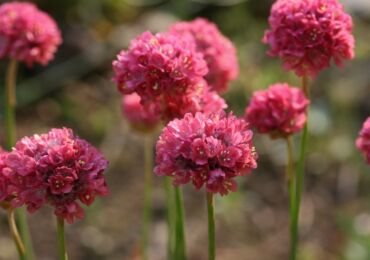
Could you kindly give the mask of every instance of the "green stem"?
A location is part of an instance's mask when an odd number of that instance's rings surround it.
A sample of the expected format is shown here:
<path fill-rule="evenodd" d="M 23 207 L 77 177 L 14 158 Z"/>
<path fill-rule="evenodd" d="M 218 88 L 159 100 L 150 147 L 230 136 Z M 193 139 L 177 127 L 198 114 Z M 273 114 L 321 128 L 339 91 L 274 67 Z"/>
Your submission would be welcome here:
<path fill-rule="evenodd" d="M 165 177 L 164 178 L 164 182 L 166 198 L 167 214 L 167 228 L 168 232 L 167 243 L 167 259 L 170 260 L 175 259 L 174 250 L 175 250 L 174 246 L 175 232 L 175 220 L 174 199 L 174 191 L 173 186 L 171 182 L 171 178 L 167 176 Z"/>
<path fill-rule="evenodd" d="M 300 147 L 299 161 L 298 161 L 296 178 L 295 183 L 295 196 L 293 212 L 292 219 L 292 226 L 291 249 L 290 260 L 297 260 L 298 238 L 298 228 L 299 216 L 301 201 L 303 184 L 305 164 L 305 160 L 306 156 L 308 140 L 308 116 L 307 120 L 303 130 Z M 309 97 L 309 92 L 308 79 L 306 75 L 302 79 L 302 87 L 304 92 L 307 97 Z"/>
<path fill-rule="evenodd" d="M 207 202 L 208 222 L 208 259 L 211 260 L 215 260 L 216 247 L 215 234 L 215 226 L 214 207 L 213 194 L 207 192 L 206 196 Z"/>
<path fill-rule="evenodd" d="M 294 209 L 295 199 L 295 184 L 294 167 L 293 148 L 292 139 L 290 136 L 286 138 L 287 150 L 287 159 L 286 178 L 288 183 L 289 201 L 289 214 L 290 220 L 289 218 L 290 224 L 290 229 L 291 239 L 294 235 L 293 222 Z"/>
<path fill-rule="evenodd" d="M 152 214 L 152 185 L 153 163 L 153 148 L 152 135 L 146 135 L 144 139 L 144 150 L 145 170 L 145 174 L 144 179 L 145 177 L 144 200 L 143 223 L 142 246 L 142 256 L 144 260 L 148 260 L 148 256 L 147 249 L 149 244 L 149 240 L 150 226 Z"/>
<path fill-rule="evenodd" d="M 62 260 L 68 260 L 68 256 L 66 248 L 65 238 L 64 223 L 64 219 L 60 217 L 57 217 L 57 231 L 58 247 L 59 259 Z"/>
<path fill-rule="evenodd" d="M 182 194 L 180 187 L 176 186 L 178 187 L 175 187 L 175 199 L 176 219 L 175 228 L 176 232 L 175 237 L 175 254 L 176 260 L 186 260 L 186 252 L 184 222 L 184 212 Z"/>
<path fill-rule="evenodd" d="M 7 69 L 5 83 L 6 83 L 5 90 L 5 125 L 6 133 L 7 141 L 6 139 L 7 149 L 10 151 L 15 144 L 16 140 L 16 122 L 15 117 L 16 95 L 16 82 L 18 63 L 15 59 L 11 59 Z M 31 239 L 26 216 L 25 209 L 21 208 L 15 211 L 16 216 L 18 221 L 20 233 L 21 237 L 25 244 L 26 250 L 26 257 L 30 260 L 34 259 L 34 253 Z"/>
<path fill-rule="evenodd" d="M 26 259 L 25 250 L 25 248 L 21 238 L 19 234 L 15 220 L 14 212 L 13 208 L 9 207 L 7 211 L 8 213 L 8 221 L 11 232 L 12 237 L 17 249 L 19 257 L 19 259 L 23 260 Z"/>

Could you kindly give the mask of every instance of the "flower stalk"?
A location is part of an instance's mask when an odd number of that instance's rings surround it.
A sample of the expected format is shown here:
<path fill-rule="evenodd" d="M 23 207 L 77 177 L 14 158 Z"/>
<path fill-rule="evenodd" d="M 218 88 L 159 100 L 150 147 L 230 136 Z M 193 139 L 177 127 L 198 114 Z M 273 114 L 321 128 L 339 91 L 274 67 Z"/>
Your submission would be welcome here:
<path fill-rule="evenodd" d="M 17 227 L 15 219 L 14 209 L 11 207 L 10 206 L 7 210 L 8 216 L 8 222 L 13 240 L 16 246 L 18 252 L 19 258 L 20 259 L 22 260 L 27 259 L 25 253 L 26 251 L 23 243 L 19 233 Z"/>
<path fill-rule="evenodd" d="M 178 260 L 186 260 L 186 250 L 184 220 L 184 211 L 182 193 L 182 192 L 179 186 L 175 187 L 175 207 L 176 211 L 175 234 L 175 259 Z"/>
<path fill-rule="evenodd" d="M 298 164 L 296 169 L 295 188 L 293 206 L 291 222 L 291 245 L 290 260 L 297 260 L 298 236 L 298 228 L 299 216 L 301 201 L 303 185 L 304 174 L 305 162 L 307 150 L 308 136 L 308 116 L 307 120 L 304 126 L 302 135 L 301 140 L 299 157 Z M 309 90 L 308 77 L 303 75 L 302 80 L 302 88 L 307 98 L 309 98 Z"/>
<path fill-rule="evenodd" d="M 145 178 L 144 197 L 144 201 L 143 222 L 142 245 L 142 256 L 144 260 L 148 260 L 148 248 L 149 242 L 150 226 L 152 214 L 152 185 L 153 163 L 153 139 L 151 134 L 144 136 L 144 150 L 145 170 L 144 168 L 145 173 L 144 180 Z"/>
<path fill-rule="evenodd" d="M 11 150 L 14 145 L 16 141 L 16 118 L 15 114 L 16 100 L 16 79 L 17 75 L 18 63 L 16 59 L 11 59 L 7 68 L 6 74 L 5 85 L 5 117 L 6 141 L 7 149 Z M 22 207 L 14 211 L 18 221 L 21 238 L 24 241 L 26 249 L 25 252 L 27 259 L 33 259 L 33 248 L 28 225 L 25 211 Z M 17 228 L 15 222 L 13 228 Z M 11 221 L 9 219 L 9 224 Z"/>
<path fill-rule="evenodd" d="M 214 203 L 213 194 L 208 192 L 206 194 L 207 205 L 208 219 L 208 260 L 215 260 L 216 247 L 215 234 L 215 226 L 214 207 Z"/>
<path fill-rule="evenodd" d="M 66 248 L 65 235 L 64 223 L 64 219 L 61 217 L 57 217 L 57 231 L 58 247 L 59 259 L 62 260 L 68 260 L 68 256 Z"/>
<path fill-rule="evenodd" d="M 164 185 L 166 197 L 167 217 L 166 215 L 167 225 L 167 234 L 168 232 L 167 239 L 167 259 L 174 259 L 175 255 L 175 221 L 176 213 L 174 209 L 174 189 L 172 185 L 170 177 L 165 176 L 164 181 Z"/>

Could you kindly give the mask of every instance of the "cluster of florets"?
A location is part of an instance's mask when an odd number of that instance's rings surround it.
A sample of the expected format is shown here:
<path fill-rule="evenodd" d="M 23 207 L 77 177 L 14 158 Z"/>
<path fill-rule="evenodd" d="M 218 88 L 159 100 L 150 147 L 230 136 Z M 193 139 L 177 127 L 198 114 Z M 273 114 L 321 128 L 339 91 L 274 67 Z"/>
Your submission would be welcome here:
<path fill-rule="evenodd" d="M 362 128 L 356 141 L 356 145 L 357 147 L 365 156 L 368 164 L 370 164 L 370 116 L 364 123 Z"/>
<path fill-rule="evenodd" d="M 239 67 L 237 59 L 236 50 L 232 42 L 223 35 L 221 34 L 216 25 L 202 18 L 198 18 L 189 22 L 179 22 L 170 27 L 170 32 L 180 35 L 180 37 L 186 37 L 191 36 L 195 42 L 197 51 L 203 54 L 204 58 L 207 63 L 209 70 L 205 78 L 212 89 L 218 92 L 223 92 L 227 90 L 230 81 L 237 78 L 239 71 Z"/>
<path fill-rule="evenodd" d="M 307 118 L 307 108 L 309 104 L 309 100 L 305 96 L 302 90 L 296 87 L 292 87 L 285 83 L 278 83 L 273 85 L 272 85 L 266 90 L 255 91 L 250 102 L 250 103 L 245 112 L 247 121 L 261 133 L 268 133 L 275 137 L 284 137 L 300 131 L 306 122 Z"/>
<path fill-rule="evenodd" d="M 45 204 L 51 204 L 55 209 L 54 214 L 65 219 L 70 223 L 74 222 L 75 218 L 82 219 L 85 214 L 78 201 L 86 205 L 90 205 L 94 200 L 96 196 L 105 196 L 108 192 L 104 176 L 104 171 L 107 167 L 108 163 L 97 149 L 85 141 L 74 135 L 71 129 L 62 128 L 64 129 L 53 129 L 48 133 L 29 137 L 25 137 L 18 141 L 12 151 L 2 157 L 4 164 L 2 168 L 1 183 L 1 189 L 2 199 L 8 200 L 13 207 L 17 207 L 25 204 L 29 212 L 34 212 Z"/>
<path fill-rule="evenodd" d="M 272 8 L 269 19 L 270 29 L 266 31 L 263 39 L 264 43 L 269 44 L 271 48 L 268 54 L 272 56 L 278 56 L 283 60 L 285 69 L 294 70 L 299 76 L 308 75 L 315 77 L 322 70 L 330 66 L 332 59 L 338 66 L 342 65 L 343 60 L 351 60 L 354 56 L 354 38 L 352 34 L 352 20 L 351 16 L 345 13 L 341 4 L 336 0 L 277 0 Z"/>
<path fill-rule="evenodd" d="M 13 2 L 0 5 L 0 58 L 9 57 L 24 62 L 31 67 L 34 63 L 47 64 L 54 56 L 54 54 L 62 41 L 60 32 L 54 20 L 47 14 L 37 9 L 35 5 L 31 3 L 23 3 Z"/>
<path fill-rule="evenodd" d="M 234 191 L 238 188 L 234 179 L 237 176 L 242 176 L 248 173 L 257 166 L 256 160 L 257 156 L 252 140 L 253 134 L 245 120 L 236 118 L 233 114 L 226 115 L 223 111 L 208 116 L 201 113 L 191 114 L 186 114 L 182 120 L 176 119 L 172 121 L 165 127 L 160 136 L 156 148 L 156 164 L 155 173 L 160 176 L 169 176 L 174 177 L 174 185 L 181 185 L 190 182 L 199 190 L 203 185 L 208 192 L 224 195 L 230 191 Z"/>

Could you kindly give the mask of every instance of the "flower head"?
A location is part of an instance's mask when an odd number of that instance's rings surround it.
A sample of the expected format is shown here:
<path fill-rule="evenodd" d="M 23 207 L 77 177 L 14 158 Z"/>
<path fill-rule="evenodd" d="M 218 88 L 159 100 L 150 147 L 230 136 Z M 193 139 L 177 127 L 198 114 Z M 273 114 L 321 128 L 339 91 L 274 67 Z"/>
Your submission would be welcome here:
<path fill-rule="evenodd" d="M 154 35 L 149 32 L 145 32 L 132 41 L 128 51 L 122 51 L 113 63 L 113 67 L 115 74 L 114 80 L 117 84 L 119 91 L 123 94 L 131 94 L 135 92 L 140 96 L 142 105 L 155 101 L 160 103 L 162 110 L 170 109 L 176 107 L 185 109 L 189 106 L 193 105 L 192 99 L 194 95 L 201 93 L 206 84 L 203 77 L 207 72 L 207 66 L 201 54 L 196 52 L 194 42 L 190 39 L 179 39 L 175 36 L 167 33 Z M 190 106 L 189 110 L 193 109 Z"/>
<path fill-rule="evenodd" d="M 140 131 L 150 131 L 157 126 L 160 121 L 161 117 L 157 110 L 157 108 L 154 102 L 149 103 L 145 108 L 140 102 L 140 96 L 134 92 L 133 94 L 123 95 L 122 100 L 122 110 L 124 117 L 128 120 L 132 127 Z"/>
<path fill-rule="evenodd" d="M 363 153 L 366 157 L 367 163 L 370 164 L 370 117 L 368 117 L 366 121 L 364 123 L 362 128 L 356 141 L 356 145 L 359 150 L 363 152 Z"/>
<path fill-rule="evenodd" d="M 243 119 L 239 119 L 231 114 L 227 115 L 223 112 L 218 112 L 208 116 L 202 113 L 190 114 L 186 114 L 182 120 L 176 119 L 170 122 L 162 132 L 156 146 L 157 151 L 155 173 L 160 176 L 170 176 L 174 177 L 174 185 L 181 185 L 190 182 L 199 190 L 203 185 L 208 192 L 224 195 L 231 191 L 235 191 L 237 187 L 234 177 L 238 176 L 242 176 L 248 173 L 257 166 L 256 160 L 257 156 L 252 140 L 253 134 L 248 125 Z"/>
<path fill-rule="evenodd" d="M 352 34 L 352 21 L 351 16 L 345 13 L 341 4 L 336 0 L 277 0 L 272 7 L 269 19 L 270 29 L 265 32 L 263 42 L 270 45 L 269 55 L 280 57 L 284 63 L 284 68 L 295 71 L 298 76 L 309 75 L 315 77 L 322 70 L 330 66 L 332 59 L 338 66 L 342 66 L 343 60 L 351 60 L 354 56 L 354 38 Z"/>
<path fill-rule="evenodd" d="M 198 18 L 189 22 L 179 22 L 174 24 L 169 30 L 173 33 L 189 37 L 189 34 L 195 41 L 197 50 L 203 54 L 209 69 L 208 73 L 205 77 L 212 89 L 222 93 L 227 90 L 229 82 L 237 78 L 239 71 L 239 67 L 237 59 L 236 50 L 232 42 L 223 35 L 222 35 L 215 24 L 203 18 Z"/>
<path fill-rule="evenodd" d="M 96 196 L 103 196 L 108 194 L 108 189 L 105 182 L 104 171 L 107 167 L 108 163 L 97 149 L 85 141 L 74 135 L 71 129 L 64 128 L 62 129 L 53 129 L 49 132 L 45 134 L 26 137 L 17 142 L 15 148 L 6 156 L 5 161 L 7 168 L 7 176 L 11 184 L 16 188 L 11 203 L 14 204 L 14 200 L 19 205 L 25 204 L 29 212 L 34 212 L 45 204 L 51 204 L 55 209 L 55 214 L 70 223 L 74 222 L 75 218 L 82 219 L 84 215 L 84 212 L 80 205 L 80 202 L 86 205 L 90 205 L 94 200 Z"/>
<path fill-rule="evenodd" d="M 257 128 L 260 133 L 269 133 L 273 136 L 286 136 L 300 131 L 303 127 L 307 119 L 307 115 L 306 112 L 309 101 L 305 96 L 302 90 L 295 87 L 291 87 L 285 83 L 278 83 L 273 85 L 272 85 L 266 90 L 261 90 L 254 93 L 249 105 L 246 109 L 246 119 L 251 125 Z"/>
<path fill-rule="evenodd" d="M 35 63 L 39 63 L 43 65 L 47 64 L 54 56 L 54 54 L 62 41 L 60 32 L 54 20 L 47 14 L 41 11 L 32 3 L 13 2 L 11 3 L 5 3 L 0 6 L 0 58 L 8 56 L 19 61 L 25 62 L 28 66 L 32 66 Z"/>

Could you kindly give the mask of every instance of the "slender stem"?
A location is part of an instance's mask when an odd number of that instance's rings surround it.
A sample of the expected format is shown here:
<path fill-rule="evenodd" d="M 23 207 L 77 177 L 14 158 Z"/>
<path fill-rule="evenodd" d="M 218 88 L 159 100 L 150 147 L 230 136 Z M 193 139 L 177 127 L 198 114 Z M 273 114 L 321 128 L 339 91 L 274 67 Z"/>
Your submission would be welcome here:
<path fill-rule="evenodd" d="M 214 207 L 213 194 L 207 192 L 206 196 L 207 202 L 208 222 L 208 259 L 211 260 L 215 260 L 216 247 L 215 234 L 215 226 Z"/>
<path fill-rule="evenodd" d="M 176 186 L 178 187 L 175 187 L 175 199 L 176 219 L 175 228 L 176 232 L 175 237 L 175 254 L 176 260 L 186 260 L 186 252 L 184 222 L 184 212 L 182 194 L 180 187 Z"/>
<path fill-rule="evenodd" d="M 19 234 L 15 220 L 15 216 L 13 208 L 9 207 L 7 211 L 8 213 L 8 221 L 11 232 L 12 237 L 17 249 L 19 256 L 19 257 L 21 260 L 26 259 L 25 250 L 25 248 L 21 238 Z"/>
<path fill-rule="evenodd" d="M 166 196 L 167 216 L 167 228 L 168 232 L 167 249 L 167 259 L 171 260 L 175 258 L 174 252 L 175 238 L 174 234 L 175 234 L 175 219 L 174 198 L 174 189 L 172 185 L 170 177 L 166 176 L 164 179 L 164 183 Z"/>
<path fill-rule="evenodd" d="M 68 260 L 68 256 L 66 248 L 65 236 L 64 225 L 64 219 L 60 217 L 57 217 L 57 229 L 58 247 L 59 259 L 62 260 Z"/>
<path fill-rule="evenodd" d="M 149 242 L 150 225 L 151 221 L 152 211 L 152 185 L 153 163 L 153 149 L 152 145 L 153 145 L 152 135 L 146 135 L 144 138 L 144 147 L 145 173 L 145 177 L 144 200 L 143 223 L 142 246 L 142 256 L 144 260 L 148 260 L 148 255 L 147 250 Z"/>
<path fill-rule="evenodd" d="M 298 161 L 295 185 L 295 196 L 293 213 L 292 220 L 292 235 L 291 239 L 292 239 L 291 249 L 290 260 L 296 260 L 297 256 L 298 240 L 298 228 L 299 216 L 301 201 L 303 184 L 305 163 L 305 159 L 307 150 L 308 138 L 308 117 L 306 123 L 304 127 L 301 139 L 299 159 Z M 309 97 L 309 92 L 308 79 L 305 75 L 302 79 L 302 87 L 307 97 Z"/>
<path fill-rule="evenodd" d="M 16 82 L 18 63 L 15 59 L 11 59 L 6 72 L 5 87 L 5 119 L 6 139 L 7 149 L 11 150 L 14 145 L 16 141 L 16 121 L 15 117 L 16 95 Z M 20 233 L 21 237 L 25 244 L 26 250 L 26 255 L 28 260 L 34 259 L 34 253 L 31 239 L 26 216 L 25 210 L 22 208 L 18 208 L 15 212 L 18 221 Z"/>
<path fill-rule="evenodd" d="M 290 224 L 290 228 L 291 238 L 294 236 L 293 221 L 292 222 L 294 212 L 295 194 L 295 183 L 294 168 L 293 147 L 291 135 L 286 138 L 287 150 L 287 159 L 286 178 L 288 183 L 289 201 L 289 210 Z"/>

